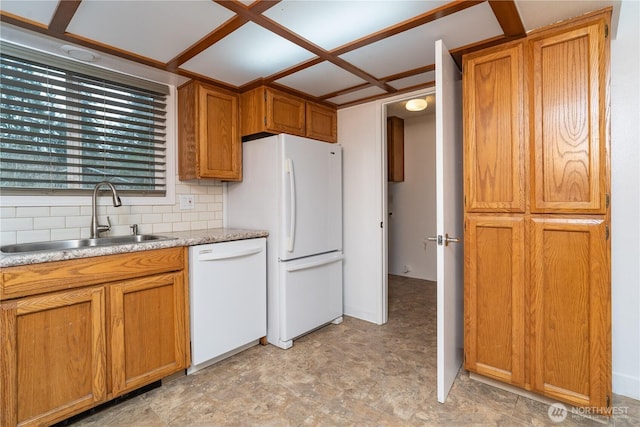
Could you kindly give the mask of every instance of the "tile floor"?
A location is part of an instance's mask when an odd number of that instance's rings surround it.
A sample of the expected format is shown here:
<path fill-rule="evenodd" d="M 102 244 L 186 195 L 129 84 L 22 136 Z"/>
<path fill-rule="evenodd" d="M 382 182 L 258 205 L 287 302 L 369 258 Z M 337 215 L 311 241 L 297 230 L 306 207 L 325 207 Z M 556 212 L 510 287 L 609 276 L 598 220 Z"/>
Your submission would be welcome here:
<path fill-rule="evenodd" d="M 614 395 L 614 405 L 621 413 L 610 419 L 591 420 L 570 413 L 562 423 L 554 424 L 547 415 L 548 405 L 471 380 L 465 371 L 461 370 L 445 404 L 437 403 L 436 396 L 436 293 L 434 282 L 391 276 L 389 287 L 389 323 L 380 326 L 347 317 L 341 325 L 330 325 L 297 340 L 290 350 L 282 350 L 273 346 L 256 346 L 192 375 L 178 378 L 144 394 L 76 422 L 77 426 L 399 426 L 553 426 L 597 426 L 606 425 L 625 426 L 640 425 L 640 401 Z"/>

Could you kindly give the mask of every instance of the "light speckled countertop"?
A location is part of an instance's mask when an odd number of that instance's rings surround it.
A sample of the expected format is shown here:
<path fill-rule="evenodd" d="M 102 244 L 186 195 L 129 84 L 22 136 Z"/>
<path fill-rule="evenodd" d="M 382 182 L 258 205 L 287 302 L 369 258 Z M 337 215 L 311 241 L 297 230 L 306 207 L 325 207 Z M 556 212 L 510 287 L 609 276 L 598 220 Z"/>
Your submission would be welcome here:
<path fill-rule="evenodd" d="M 223 228 L 216 228 L 181 232 L 163 233 L 159 235 L 175 238 L 173 240 L 153 241 L 141 243 L 72 249 L 68 250 L 44 251 L 27 253 L 7 254 L 0 254 L 0 267 L 6 267 L 74 259 L 100 256 L 173 247 L 180 246 L 188 246 L 263 237 L 267 237 L 269 232 L 262 230 L 254 230 Z"/>

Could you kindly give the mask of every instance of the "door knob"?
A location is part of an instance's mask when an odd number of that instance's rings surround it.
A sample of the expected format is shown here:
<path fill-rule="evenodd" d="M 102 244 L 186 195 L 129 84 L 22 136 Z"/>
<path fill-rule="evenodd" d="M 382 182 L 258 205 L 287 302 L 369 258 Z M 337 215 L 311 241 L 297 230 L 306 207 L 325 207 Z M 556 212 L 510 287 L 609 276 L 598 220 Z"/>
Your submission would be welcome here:
<path fill-rule="evenodd" d="M 445 236 L 439 235 L 432 237 L 427 237 L 427 239 L 425 240 L 431 241 L 435 241 L 439 245 L 443 245 L 448 246 L 449 243 L 458 243 L 459 239 L 455 237 L 451 237 L 446 233 L 445 232 Z"/>
<path fill-rule="evenodd" d="M 449 243 L 459 243 L 459 238 L 453 237 L 449 237 L 449 236 L 446 232 L 445 234 L 444 241 L 444 245 L 447 246 L 448 246 Z"/>

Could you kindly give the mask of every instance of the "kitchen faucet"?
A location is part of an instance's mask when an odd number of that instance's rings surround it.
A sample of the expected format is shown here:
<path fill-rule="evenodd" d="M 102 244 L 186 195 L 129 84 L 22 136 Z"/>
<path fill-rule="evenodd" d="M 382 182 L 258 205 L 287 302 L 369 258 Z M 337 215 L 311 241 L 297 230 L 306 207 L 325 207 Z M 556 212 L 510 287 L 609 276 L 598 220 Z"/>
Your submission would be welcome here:
<path fill-rule="evenodd" d="M 114 185 L 107 181 L 103 181 L 96 184 L 93 191 L 92 200 L 92 216 L 90 230 L 90 238 L 94 239 L 99 237 L 99 233 L 111 230 L 110 218 L 107 216 L 107 225 L 99 225 L 98 223 L 96 202 L 97 196 L 98 191 L 100 186 L 107 185 L 111 189 L 113 202 L 113 207 L 118 207 L 122 205 L 120 198 Z"/>

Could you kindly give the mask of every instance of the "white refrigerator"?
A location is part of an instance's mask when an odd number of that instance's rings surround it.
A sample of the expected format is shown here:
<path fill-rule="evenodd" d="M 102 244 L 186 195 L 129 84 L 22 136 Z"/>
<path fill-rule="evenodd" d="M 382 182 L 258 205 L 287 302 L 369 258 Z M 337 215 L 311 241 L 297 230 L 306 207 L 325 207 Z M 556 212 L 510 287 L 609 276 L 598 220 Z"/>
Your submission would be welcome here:
<path fill-rule="evenodd" d="M 269 343 L 284 349 L 291 348 L 294 339 L 328 323 L 341 323 L 343 311 L 342 263 L 342 150 L 340 145 L 284 134 L 243 142 L 243 182 L 227 184 L 225 207 L 225 226 L 233 228 L 263 229 L 268 231 L 267 247 L 267 339 Z"/>

